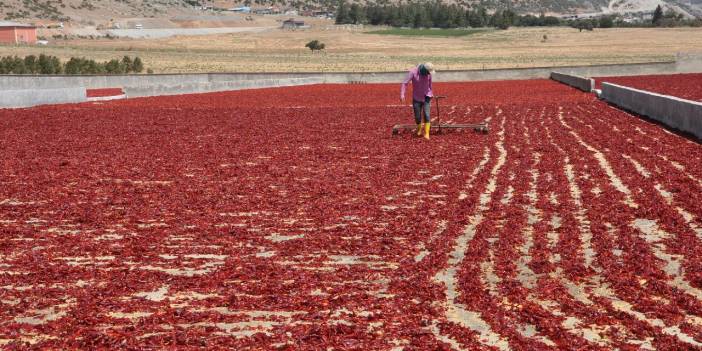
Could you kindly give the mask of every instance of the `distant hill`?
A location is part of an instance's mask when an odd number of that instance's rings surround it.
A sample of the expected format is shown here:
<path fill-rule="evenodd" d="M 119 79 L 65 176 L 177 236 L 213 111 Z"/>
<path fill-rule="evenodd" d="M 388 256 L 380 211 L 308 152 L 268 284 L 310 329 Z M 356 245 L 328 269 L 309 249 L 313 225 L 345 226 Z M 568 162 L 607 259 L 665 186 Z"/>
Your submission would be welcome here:
<path fill-rule="evenodd" d="M 102 20 L 112 18 L 159 17 L 177 14 L 188 14 L 196 11 L 197 1 L 185 0 L 160 0 L 154 1 L 134 0 L 0 0 L 0 19 L 11 20 L 30 20 L 87 22 L 93 20 Z"/>
<path fill-rule="evenodd" d="M 90 24 L 94 22 L 104 22 L 114 18 L 163 18 L 181 15 L 190 15 L 202 12 L 201 7 L 229 8 L 245 5 L 253 7 L 275 6 L 285 9 L 320 9 L 333 11 L 339 2 L 335 0 L 252 0 L 244 1 L 222 0 L 159 0 L 153 1 L 137 0 L 3 0 L 0 3 L 0 20 L 29 20 L 75 22 L 81 24 Z M 448 2 L 472 7 L 481 6 L 491 10 L 510 8 L 518 13 L 543 13 L 555 15 L 583 14 L 587 15 L 637 13 L 651 13 L 657 5 L 661 5 L 666 9 L 672 9 L 689 17 L 702 17 L 702 0 L 449 0 Z M 398 0 L 376 0 L 375 3 L 396 3 Z M 355 0 L 350 2 L 370 3 L 365 0 Z"/>

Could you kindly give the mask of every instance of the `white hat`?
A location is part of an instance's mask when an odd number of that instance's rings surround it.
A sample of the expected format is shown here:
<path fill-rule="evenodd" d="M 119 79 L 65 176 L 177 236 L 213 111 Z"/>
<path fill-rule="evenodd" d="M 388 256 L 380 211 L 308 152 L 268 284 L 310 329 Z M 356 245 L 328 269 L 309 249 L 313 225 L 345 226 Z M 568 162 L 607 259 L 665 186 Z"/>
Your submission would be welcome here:
<path fill-rule="evenodd" d="M 436 72 L 432 63 L 430 62 L 426 62 L 425 64 L 424 62 L 424 67 L 432 74 L 434 74 Z"/>

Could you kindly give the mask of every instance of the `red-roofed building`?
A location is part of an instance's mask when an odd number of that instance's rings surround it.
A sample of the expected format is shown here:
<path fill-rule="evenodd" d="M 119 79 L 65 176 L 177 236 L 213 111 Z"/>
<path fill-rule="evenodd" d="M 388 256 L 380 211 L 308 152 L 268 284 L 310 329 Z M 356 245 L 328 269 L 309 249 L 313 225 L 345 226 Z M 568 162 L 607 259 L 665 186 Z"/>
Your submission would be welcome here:
<path fill-rule="evenodd" d="M 37 40 L 37 35 L 35 26 L 13 22 L 0 21 L 0 43 L 9 44 L 36 44 Z"/>

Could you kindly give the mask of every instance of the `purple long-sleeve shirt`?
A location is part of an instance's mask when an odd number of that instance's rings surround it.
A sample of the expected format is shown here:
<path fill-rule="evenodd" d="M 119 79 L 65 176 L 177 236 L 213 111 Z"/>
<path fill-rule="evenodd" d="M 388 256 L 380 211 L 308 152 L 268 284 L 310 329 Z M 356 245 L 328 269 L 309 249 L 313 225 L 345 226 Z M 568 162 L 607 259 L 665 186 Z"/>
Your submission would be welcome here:
<path fill-rule="evenodd" d="M 419 67 L 414 67 L 408 71 L 407 75 L 401 86 L 401 98 L 404 98 L 406 90 L 406 87 L 409 81 L 412 81 L 413 93 L 413 100 L 418 101 L 424 101 L 426 96 L 433 97 L 432 88 L 432 75 L 422 76 L 419 72 Z"/>

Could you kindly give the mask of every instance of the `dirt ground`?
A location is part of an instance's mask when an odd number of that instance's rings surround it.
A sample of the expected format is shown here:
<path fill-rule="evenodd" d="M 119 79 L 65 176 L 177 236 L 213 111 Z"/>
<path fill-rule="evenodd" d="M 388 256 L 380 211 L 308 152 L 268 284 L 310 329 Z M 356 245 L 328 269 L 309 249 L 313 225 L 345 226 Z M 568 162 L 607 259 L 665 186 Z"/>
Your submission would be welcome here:
<path fill-rule="evenodd" d="M 77 56 L 106 60 L 125 55 L 142 57 L 147 67 L 157 72 L 220 72 L 301 71 L 388 71 L 403 70 L 418 62 L 430 60 L 437 64 L 437 69 L 476 69 L 647 62 L 673 59 L 677 52 L 702 51 L 702 30 L 693 28 L 656 29 L 652 28 L 612 29 L 598 29 L 592 32 L 580 32 L 571 28 L 516 28 L 503 31 L 492 31 L 459 38 L 434 38 L 389 36 L 363 33 L 370 28 L 362 30 L 342 29 L 319 22 L 313 29 L 298 31 L 269 30 L 259 33 L 243 33 L 156 39 L 113 39 L 56 41 L 45 47 L 2 47 L 3 54 L 27 55 L 44 53 L 65 58 Z M 312 53 L 303 46 L 314 38 L 326 44 L 327 49 L 321 53 Z"/>

